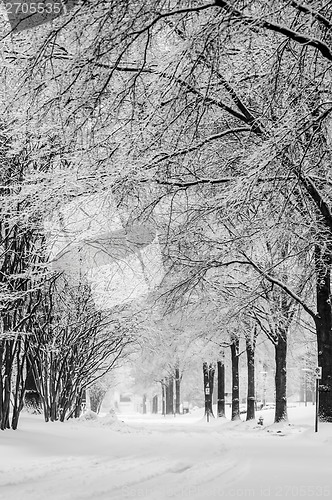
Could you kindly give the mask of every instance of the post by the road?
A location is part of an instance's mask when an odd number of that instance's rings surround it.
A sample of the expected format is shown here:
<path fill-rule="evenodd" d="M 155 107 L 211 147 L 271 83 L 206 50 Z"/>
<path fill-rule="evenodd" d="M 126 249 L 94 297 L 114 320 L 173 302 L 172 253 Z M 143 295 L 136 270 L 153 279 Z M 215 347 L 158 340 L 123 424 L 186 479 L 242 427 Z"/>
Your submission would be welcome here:
<path fill-rule="evenodd" d="M 318 432 L 318 423 L 319 403 L 319 381 L 322 377 L 322 367 L 316 367 L 314 371 L 315 371 L 316 383 L 316 403 L 315 422 L 315 432 Z"/>

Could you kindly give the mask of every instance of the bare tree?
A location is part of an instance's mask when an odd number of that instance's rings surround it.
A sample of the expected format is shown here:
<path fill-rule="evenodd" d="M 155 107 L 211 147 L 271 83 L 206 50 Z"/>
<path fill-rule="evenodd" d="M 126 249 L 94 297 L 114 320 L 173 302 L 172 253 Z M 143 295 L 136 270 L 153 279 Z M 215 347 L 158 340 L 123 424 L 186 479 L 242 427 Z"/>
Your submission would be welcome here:
<path fill-rule="evenodd" d="M 52 283 L 48 290 L 44 291 L 43 300 L 44 307 L 43 314 L 34 315 L 31 322 L 32 334 L 28 348 L 28 353 L 36 383 L 43 405 L 45 420 L 57 420 L 64 421 L 68 416 L 80 414 L 83 391 L 107 373 L 111 371 L 127 353 L 126 348 L 135 341 L 132 331 L 132 324 L 125 322 L 121 315 L 117 315 L 116 311 L 110 312 L 102 312 L 95 309 L 89 286 L 82 284 L 75 287 L 63 279 L 56 282 Z"/>
<path fill-rule="evenodd" d="M 103 187 L 115 189 L 121 201 L 134 200 L 139 211 L 150 214 L 167 197 L 171 206 L 170 225 L 175 223 L 177 201 L 187 214 L 188 230 L 197 227 L 192 239 L 202 243 L 201 229 L 206 227 L 207 214 L 214 213 L 220 228 L 241 216 L 244 204 L 252 208 L 244 216 L 252 229 L 251 240 L 255 240 L 256 200 L 270 203 L 269 213 L 283 217 L 285 206 L 302 215 L 301 224 L 310 226 L 310 242 L 307 246 L 307 256 L 315 250 L 316 292 L 317 308 L 296 293 L 288 282 L 275 276 L 257 262 L 251 261 L 259 273 L 302 306 L 315 322 L 318 345 L 318 362 L 323 368 L 320 417 L 332 421 L 331 309 L 329 305 L 331 261 L 331 191 L 329 179 L 329 141 L 331 39 L 330 6 L 317 1 L 306 4 L 298 2 L 218 1 L 194 5 L 189 1 L 180 5 L 152 0 L 143 4 L 114 1 L 110 10 L 102 1 L 89 6 L 96 15 L 91 17 L 83 5 L 70 13 L 42 40 L 38 40 L 36 54 L 27 51 L 30 70 L 24 73 L 34 91 L 29 97 L 31 116 L 38 116 L 50 128 L 65 124 L 63 139 L 65 146 L 59 156 L 61 162 L 76 161 L 79 155 L 93 161 L 84 171 L 83 190 L 87 179 L 92 190 L 98 190 L 101 178 Z M 192 265 L 195 256 L 180 240 L 185 230 L 183 226 L 167 233 L 167 243 L 177 242 L 182 260 Z M 216 245 L 213 251 L 210 255 L 190 283 L 197 284 L 220 250 Z M 105 169 L 111 155 L 115 166 L 111 176 Z M 241 237 L 244 244 L 249 238 L 248 232 Z M 129 168 L 120 173 L 125 160 Z"/>

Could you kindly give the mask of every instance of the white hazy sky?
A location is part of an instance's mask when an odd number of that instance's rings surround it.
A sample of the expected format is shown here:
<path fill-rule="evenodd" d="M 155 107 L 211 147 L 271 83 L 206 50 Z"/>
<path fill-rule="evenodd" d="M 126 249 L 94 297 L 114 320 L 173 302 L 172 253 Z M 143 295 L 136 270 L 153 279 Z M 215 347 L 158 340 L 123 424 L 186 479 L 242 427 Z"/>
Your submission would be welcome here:
<path fill-rule="evenodd" d="M 77 278 L 81 275 L 85 276 L 91 284 L 96 305 L 100 309 L 111 308 L 116 305 L 136 299 L 147 293 L 160 283 L 163 275 L 163 267 L 161 253 L 157 236 L 143 226 L 136 228 L 135 237 L 142 239 L 146 235 L 148 245 L 143 244 L 132 253 L 132 245 L 128 250 L 128 238 L 124 237 L 123 229 L 126 222 L 126 214 L 117 211 L 110 197 L 85 196 L 78 198 L 67 204 L 55 218 L 46 225 L 49 235 L 51 259 L 54 259 L 54 266 Z"/>

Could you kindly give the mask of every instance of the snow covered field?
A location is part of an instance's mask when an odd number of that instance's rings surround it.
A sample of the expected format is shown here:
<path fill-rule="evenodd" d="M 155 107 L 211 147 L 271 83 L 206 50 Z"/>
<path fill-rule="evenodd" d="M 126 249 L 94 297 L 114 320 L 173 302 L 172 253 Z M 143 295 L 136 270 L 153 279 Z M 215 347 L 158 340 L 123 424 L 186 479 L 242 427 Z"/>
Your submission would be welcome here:
<path fill-rule="evenodd" d="M 201 410 L 189 415 L 171 417 L 134 415 L 120 416 L 125 422 L 115 422 L 107 416 L 96 421 L 72 421 L 62 424 L 58 422 L 45 424 L 40 416 L 22 414 L 19 430 L 0 432 L 0 500 L 72 500 L 95 499 L 102 500 L 140 498 L 148 500 L 181 499 L 203 500 L 238 498 L 266 499 L 275 498 L 332 498 L 332 424 L 321 424 L 318 433 L 314 433 L 314 406 L 289 408 L 290 425 L 273 425 L 273 410 L 263 411 L 264 427 L 257 426 L 256 422 L 230 422 L 224 419 L 204 422 Z"/>

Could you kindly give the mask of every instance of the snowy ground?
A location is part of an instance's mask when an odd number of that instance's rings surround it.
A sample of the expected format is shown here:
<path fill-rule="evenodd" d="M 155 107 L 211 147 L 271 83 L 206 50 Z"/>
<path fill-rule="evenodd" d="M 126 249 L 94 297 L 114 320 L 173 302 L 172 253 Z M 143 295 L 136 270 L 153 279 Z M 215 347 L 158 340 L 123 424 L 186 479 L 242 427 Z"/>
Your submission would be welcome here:
<path fill-rule="evenodd" d="M 107 416 L 96 421 L 57 423 L 44 423 L 41 417 L 24 414 L 21 420 L 19 430 L 0 432 L 0 500 L 82 500 L 87 499 L 116 500 L 141 498 L 147 500 L 181 499 L 204 500 L 238 498 L 268 499 L 273 498 L 332 498 L 332 424 L 321 424 L 318 433 L 314 433 L 314 406 L 289 408 L 290 425 L 272 425 L 273 410 L 261 412 L 264 418 L 264 427 L 242 422 L 233 423 L 223 419 L 205 423 L 199 410 L 195 414 L 173 417 L 130 415 L 120 417 L 126 422 L 115 423 Z"/>

